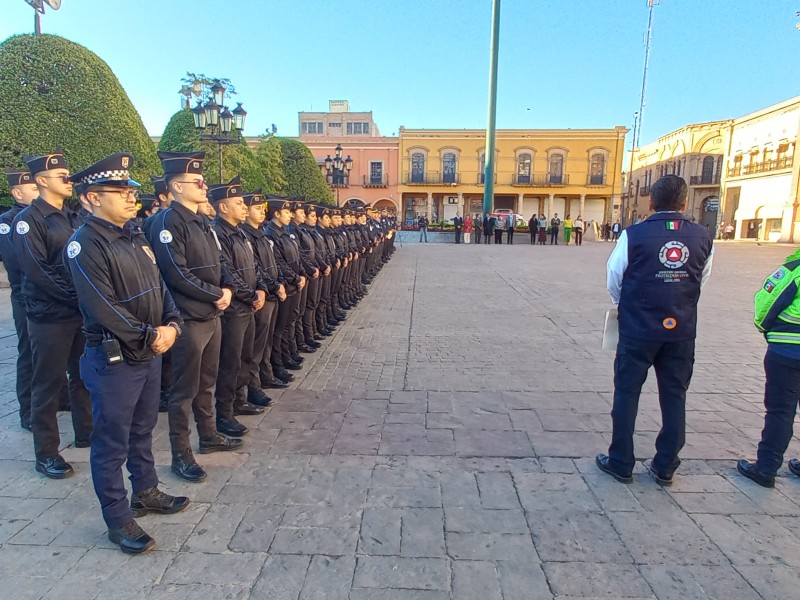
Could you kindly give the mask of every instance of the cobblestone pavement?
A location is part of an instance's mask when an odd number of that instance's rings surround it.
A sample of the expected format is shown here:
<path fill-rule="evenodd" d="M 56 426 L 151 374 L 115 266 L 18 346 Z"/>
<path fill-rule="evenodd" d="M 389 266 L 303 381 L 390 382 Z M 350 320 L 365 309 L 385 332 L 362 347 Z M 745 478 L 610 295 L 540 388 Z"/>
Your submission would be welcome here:
<path fill-rule="evenodd" d="M 611 244 L 595 243 L 580 247 L 404 245 L 374 283 L 371 292 L 336 335 L 305 362 L 310 365 L 264 416 L 242 418 L 252 429 L 242 453 L 199 456 L 211 475 L 205 484 L 185 484 L 171 474 L 164 415 L 156 432 L 156 459 L 164 490 L 191 496 L 191 509 L 173 516 L 148 516 L 139 521 L 157 540 L 157 551 L 129 559 L 108 543 L 89 475 L 88 450 L 74 449 L 68 420 L 62 416 L 64 454 L 76 467 L 76 477 L 63 481 L 46 480 L 33 471 L 31 437 L 18 427 L 13 388 L 14 339 L 5 289 L 0 304 L 0 560 L 4 598 L 305 599 L 395 600 L 589 598 L 725 599 L 796 598 L 800 577 L 800 481 L 782 472 L 775 490 L 762 489 L 735 473 L 735 458 L 753 455 L 762 422 L 763 342 L 751 325 L 751 299 L 763 276 L 791 250 L 785 247 L 719 244 L 713 276 L 702 297 L 696 369 L 689 400 L 688 435 L 678 479 L 672 489 L 661 489 L 638 466 L 632 486 L 620 485 L 597 471 L 591 458 L 609 442 L 612 354 L 600 350 L 601 326 L 608 303 L 603 271 Z M 636 455 L 649 459 L 660 418 L 652 376 L 642 397 Z"/>

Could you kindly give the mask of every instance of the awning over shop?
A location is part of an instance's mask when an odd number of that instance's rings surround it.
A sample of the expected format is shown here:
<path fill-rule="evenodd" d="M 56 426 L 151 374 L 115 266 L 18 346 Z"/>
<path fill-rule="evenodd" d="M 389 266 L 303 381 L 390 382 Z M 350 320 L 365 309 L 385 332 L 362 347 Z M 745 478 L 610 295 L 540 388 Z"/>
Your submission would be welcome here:
<path fill-rule="evenodd" d="M 792 208 L 784 205 L 766 205 L 754 208 L 750 207 L 742 207 L 737 210 L 734 215 L 734 219 L 739 222 L 748 220 L 759 219 L 783 219 L 786 210 Z"/>

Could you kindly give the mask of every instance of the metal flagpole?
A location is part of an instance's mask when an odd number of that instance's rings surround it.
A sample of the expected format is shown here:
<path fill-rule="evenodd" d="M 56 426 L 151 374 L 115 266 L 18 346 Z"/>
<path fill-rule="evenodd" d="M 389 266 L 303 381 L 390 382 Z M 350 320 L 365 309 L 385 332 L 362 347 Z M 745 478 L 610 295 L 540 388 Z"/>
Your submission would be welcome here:
<path fill-rule="evenodd" d="M 490 49 L 489 93 L 488 108 L 488 123 L 486 133 L 486 145 L 485 152 L 483 214 L 487 214 L 492 211 L 494 182 L 495 160 L 496 108 L 498 58 L 500 14 L 500 0 L 492 0 L 492 31 Z"/>

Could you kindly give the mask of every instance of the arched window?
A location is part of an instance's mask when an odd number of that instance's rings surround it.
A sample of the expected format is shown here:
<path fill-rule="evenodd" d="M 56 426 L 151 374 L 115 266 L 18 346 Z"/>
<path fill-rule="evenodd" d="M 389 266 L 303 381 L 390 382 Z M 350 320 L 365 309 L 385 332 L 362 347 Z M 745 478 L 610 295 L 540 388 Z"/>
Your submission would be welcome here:
<path fill-rule="evenodd" d="M 456 154 L 452 152 L 447 152 L 442 155 L 442 181 L 446 184 L 457 183 L 456 168 Z"/>
<path fill-rule="evenodd" d="M 559 184 L 563 183 L 564 177 L 564 155 L 559 153 L 550 154 L 549 161 L 549 182 L 552 184 Z"/>
<path fill-rule="evenodd" d="M 589 183 L 592 185 L 604 185 L 605 169 L 605 155 L 600 152 L 596 152 L 591 155 L 590 162 L 590 178 Z"/>
<path fill-rule="evenodd" d="M 531 176 L 532 156 L 530 153 L 524 152 L 517 155 L 517 167 L 516 171 L 517 183 L 522 184 L 531 184 Z"/>
<path fill-rule="evenodd" d="M 702 166 L 701 184 L 709 184 L 713 182 L 714 176 L 714 170 L 715 162 L 713 156 L 707 156 L 703 159 Z"/>
<path fill-rule="evenodd" d="M 425 154 L 421 152 L 416 152 L 411 155 L 411 183 L 425 183 Z"/>

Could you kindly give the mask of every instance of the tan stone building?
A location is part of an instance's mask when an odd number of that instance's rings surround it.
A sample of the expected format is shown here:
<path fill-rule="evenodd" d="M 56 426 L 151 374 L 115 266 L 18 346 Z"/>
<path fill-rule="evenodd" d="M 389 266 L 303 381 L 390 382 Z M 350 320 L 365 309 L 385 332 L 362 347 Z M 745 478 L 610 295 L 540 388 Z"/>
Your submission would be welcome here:
<path fill-rule="evenodd" d="M 622 165 L 626 127 L 618 126 L 612 129 L 498 130 L 496 140 L 496 166 L 493 208 L 510 209 L 528 219 L 533 214 L 582 216 L 586 220 L 603 221 L 610 218 L 614 204 L 618 204 L 622 188 Z M 433 221 L 449 221 L 457 212 L 474 214 L 482 212 L 485 156 L 485 130 L 409 129 L 401 127 L 399 132 L 400 186 L 403 222 L 410 224 L 421 213 Z"/>

